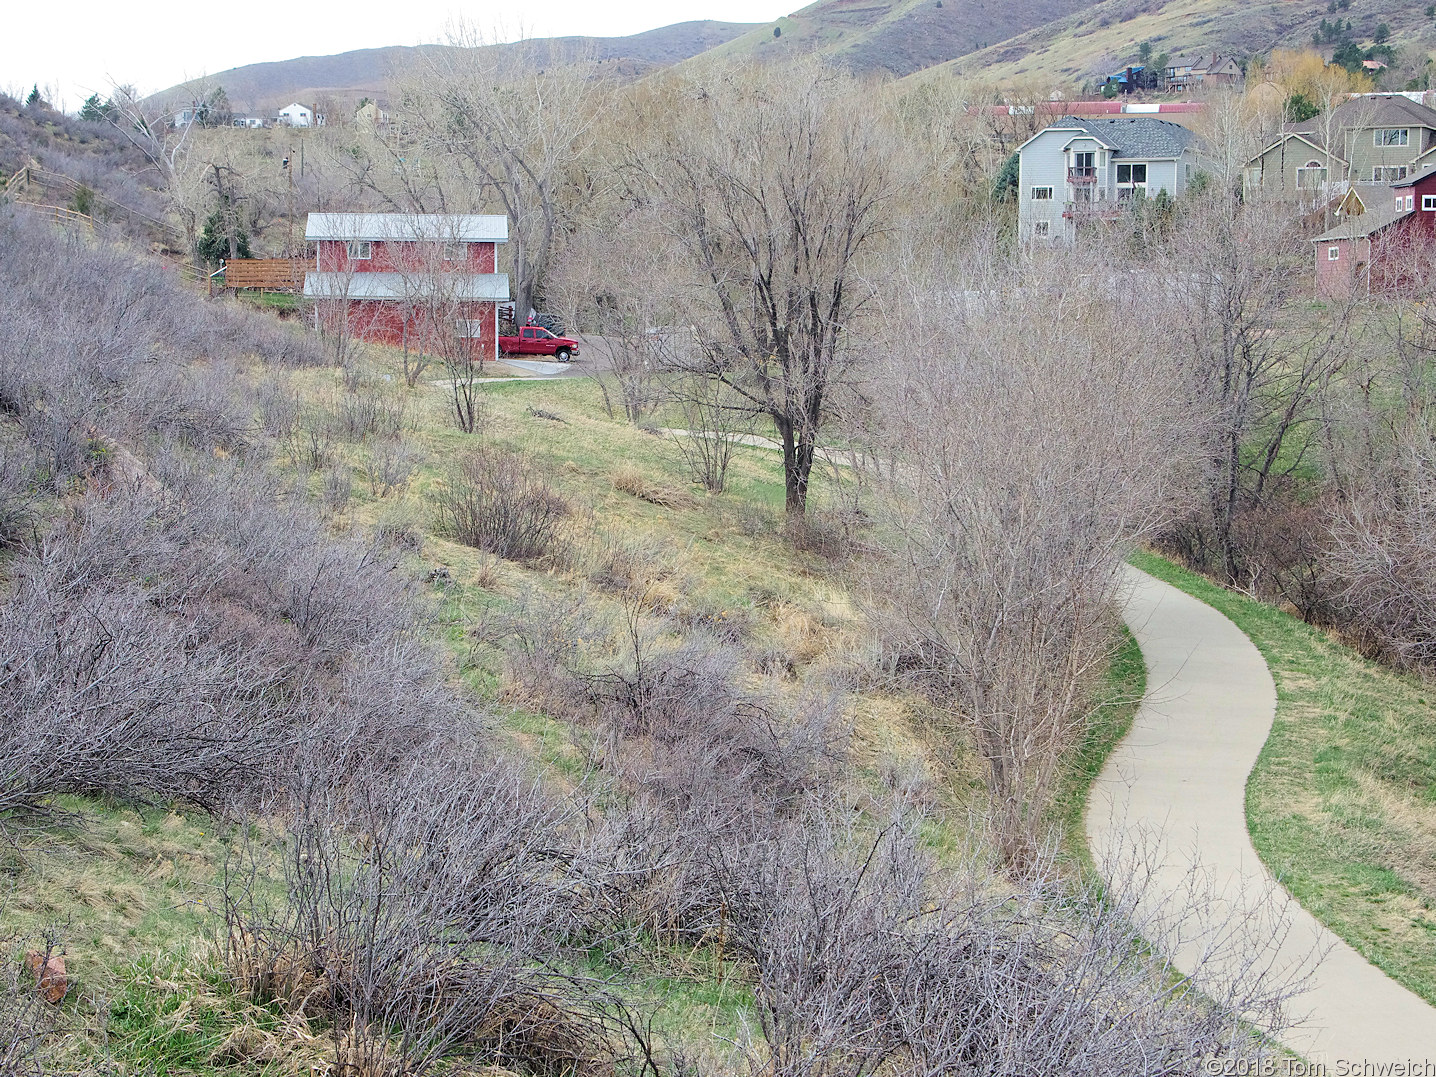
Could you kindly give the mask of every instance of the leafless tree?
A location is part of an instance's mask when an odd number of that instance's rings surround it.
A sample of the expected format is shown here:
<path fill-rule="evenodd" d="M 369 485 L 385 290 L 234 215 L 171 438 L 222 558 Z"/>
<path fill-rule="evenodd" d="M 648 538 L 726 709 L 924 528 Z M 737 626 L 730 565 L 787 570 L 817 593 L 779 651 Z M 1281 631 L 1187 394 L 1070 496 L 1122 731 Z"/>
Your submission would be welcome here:
<path fill-rule="evenodd" d="M 876 571 L 871 590 L 895 675 L 924 686 L 941 704 L 952 727 L 970 729 L 988 769 L 988 789 L 1000 850 L 1020 870 L 1043 840 L 1047 807 L 1066 754 L 1082 730 L 1092 687 L 1109 660 L 1120 565 L 1127 549 L 1165 518 L 1173 460 L 1184 453 L 1184 427 L 1173 388 L 1179 381 L 1155 310 L 1107 298 L 1118 282 L 1077 275 L 1066 258 L 1037 262 L 1002 291 L 963 290 L 951 277 L 930 286 L 903 317 L 902 351 L 893 351 L 882 369 L 881 408 L 892 554 Z"/>
<path fill-rule="evenodd" d="M 401 104 L 395 111 L 425 154 L 454 170 L 471 195 L 502 208 L 510 223 L 509 262 L 515 306 L 521 321 L 540 301 L 573 200 L 576 175 L 590 148 L 595 120 L 605 105 L 610 84 L 594 75 L 582 59 L 557 51 L 546 57 L 536 54 L 541 46 L 526 50 L 492 48 L 474 28 L 459 27 L 449 49 L 421 54 L 419 66 L 402 79 Z"/>
<path fill-rule="evenodd" d="M 1285 476 L 1302 467 L 1319 438 L 1313 437 L 1323 390 L 1342 369 L 1348 357 L 1349 304 L 1335 304 L 1321 312 L 1302 305 L 1309 287 L 1310 246 L 1298 232 L 1293 220 L 1265 205 L 1245 206 L 1219 190 L 1202 199 L 1175 234 L 1160 271 L 1181 337 L 1164 347 L 1179 349 L 1188 370 L 1187 406 L 1208 421 L 1206 461 L 1194 481 L 1204 492 L 1204 508 L 1171 531 L 1169 539 L 1192 563 L 1215 572 L 1230 583 L 1249 583 L 1250 568 L 1237 541 L 1238 519 L 1247 508 L 1261 504 Z"/>
<path fill-rule="evenodd" d="M 872 298 L 862 262 L 888 223 L 884 216 L 895 186 L 894 145 L 856 83 L 814 63 L 768 67 L 723 66 L 675 78 L 667 92 L 674 104 L 652 139 L 633 151 L 632 174 L 641 176 L 672 241 L 683 256 L 686 307 L 678 321 L 697 326 L 700 345 L 699 368 L 720 379 L 774 421 L 782 446 L 787 510 L 804 513 L 815 451 L 856 361 L 855 324 Z"/>
<path fill-rule="evenodd" d="M 590 349 L 602 349 L 602 367 L 595 375 L 610 415 L 619 410 L 631 422 L 638 423 L 652 411 L 661 397 L 660 374 L 676 366 L 671 355 L 686 330 L 676 325 L 677 307 L 671 296 L 675 285 L 668 247 L 651 214 L 619 211 L 588 221 L 570 237 L 563 260 L 553 270 L 548 291 L 568 322 L 590 334 Z"/>
<path fill-rule="evenodd" d="M 722 377 L 700 373 L 680 374 L 669 378 L 669 393 L 678 406 L 683 417 L 684 429 L 672 434 L 694 480 L 711 493 L 722 493 L 726 487 L 727 472 L 735 451 L 753 431 L 754 417 L 750 402 Z"/>

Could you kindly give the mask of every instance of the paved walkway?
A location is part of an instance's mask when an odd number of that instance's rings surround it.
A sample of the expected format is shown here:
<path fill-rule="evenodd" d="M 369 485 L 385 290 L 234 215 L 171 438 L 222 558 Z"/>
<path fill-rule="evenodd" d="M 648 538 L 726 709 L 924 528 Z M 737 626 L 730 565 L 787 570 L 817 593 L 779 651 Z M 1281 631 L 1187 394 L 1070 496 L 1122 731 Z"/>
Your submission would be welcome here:
<path fill-rule="evenodd" d="M 1246 779 L 1272 727 L 1276 691 L 1262 655 L 1232 622 L 1204 603 L 1135 569 L 1128 569 L 1129 599 L 1123 616 L 1139 642 L 1148 668 L 1148 694 L 1125 741 L 1113 752 L 1093 789 L 1086 825 L 1094 856 L 1100 865 L 1133 839 L 1157 838 L 1160 865 L 1148 891 L 1156 902 L 1183 892 L 1195 862 L 1219 893 L 1216 907 L 1238 916 L 1265 895 L 1282 894 L 1250 843 L 1244 808 Z M 1314 953 L 1326 953 L 1290 1010 L 1306 1020 L 1282 1036 L 1286 1045 L 1312 1062 L 1324 1063 L 1330 1073 L 1363 1073 L 1360 1064 L 1430 1063 L 1430 1068 L 1365 1070 L 1374 1073 L 1436 1074 L 1436 1009 L 1389 978 L 1290 901 L 1284 934 L 1271 939 L 1265 956 L 1278 969 L 1298 967 Z M 1170 937 L 1167 941 L 1179 967 L 1189 972 L 1197 954 L 1193 943 Z"/>

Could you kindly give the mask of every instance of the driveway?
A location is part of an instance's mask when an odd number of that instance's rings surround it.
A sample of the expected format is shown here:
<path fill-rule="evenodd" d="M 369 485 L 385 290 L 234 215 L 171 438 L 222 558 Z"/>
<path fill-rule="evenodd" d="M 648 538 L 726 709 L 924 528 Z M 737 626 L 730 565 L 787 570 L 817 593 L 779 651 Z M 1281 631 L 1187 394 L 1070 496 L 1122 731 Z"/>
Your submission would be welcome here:
<path fill-rule="evenodd" d="M 1158 868 L 1149 890 L 1152 902 L 1169 902 L 1187 886 L 1194 863 L 1220 896 L 1214 905 L 1220 916 L 1256 915 L 1262 896 L 1285 895 L 1257 855 L 1247 831 L 1244 807 L 1246 780 L 1271 729 L 1276 703 L 1275 687 L 1263 657 L 1246 636 L 1222 614 L 1172 586 L 1129 567 L 1124 618 L 1138 640 L 1147 665 L 1149 691 L 1126 738 L 1110 756 L 1091 793 L 1086 826 L 1094 857 L 1100 865 L 1126 844 L 1146 839 L 1156 843 Z M 1287 932 L 1271 938 L 1265 954 L 1252 953 L 1252 961 L 1271 959 L 1276 969 L 1294 969 L 1316 952 L 1326 954 L 1312 974 L 1309 989 L 1295 1000 L 1290 1012 L 1308 1015 L 1301 1025 L 1281 1036 L 1284 1044 L 1310 1061 L 1327 1064 L 1330 1072 L 1363 1073 L 1361 1068 L 1341 1070 L 1338 1062 L 1387 1064 L 1431 1061 L 1431 1069 L 1374 1069 L 1366 1072 L 1436 1073 L 1436 1009 L 1382 973 L 1291 901 L 1286 911 Z M 1190 972 L 1199 951 L 1193 941 L 1166 939 L 1179 967 Z"/>

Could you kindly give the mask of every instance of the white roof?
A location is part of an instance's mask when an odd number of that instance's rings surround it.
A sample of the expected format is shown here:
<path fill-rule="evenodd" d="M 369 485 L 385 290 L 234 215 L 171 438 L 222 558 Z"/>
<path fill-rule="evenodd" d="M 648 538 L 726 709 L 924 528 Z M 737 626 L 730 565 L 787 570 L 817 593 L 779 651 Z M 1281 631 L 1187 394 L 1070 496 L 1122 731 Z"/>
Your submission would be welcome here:
<path fill-rule="evenodd" d="M 312 271 L 305 274 L 304 296 L 314 298 L 393 299 L 414 298 L 441 293 L 465 301 L 509 301 L 509 283 L 507 274 L 486 274 L 444 275 L 441 284 L 435 285 L 435 275 L 374 272 L 333 273 Z"/>
<path fill-rule="evenodd" d="M 383 240 L 406 241 L 480 242 L 506 243 L 508 238 L 508 219 L 502 215 L 367 213 L 310 213 L 308 217 L 305 236 L 309 240 Z"/>

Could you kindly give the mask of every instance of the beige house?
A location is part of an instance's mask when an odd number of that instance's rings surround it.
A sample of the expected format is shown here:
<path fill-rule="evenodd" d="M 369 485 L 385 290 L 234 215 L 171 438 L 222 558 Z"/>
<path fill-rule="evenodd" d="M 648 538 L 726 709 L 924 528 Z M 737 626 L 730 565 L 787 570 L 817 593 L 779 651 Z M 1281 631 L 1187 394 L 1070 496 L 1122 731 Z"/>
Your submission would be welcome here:
<path fill-rule="evenodd" d="M 1400 94 L 1358 96 L 1347 100 L 1329 112 L 1300 123 L 1286 125 L 1277 139 L 1249 162 L 1244 175 L 1244 187 L 1250 196 L 1314 202 L 1335 198 L 1352 183 L 1394 184 L 1436 162 L 1436 110 Z"/>

